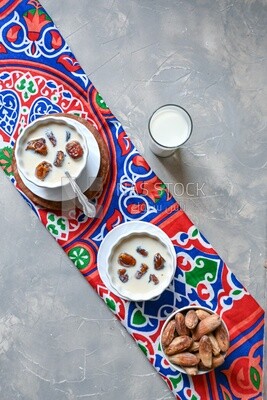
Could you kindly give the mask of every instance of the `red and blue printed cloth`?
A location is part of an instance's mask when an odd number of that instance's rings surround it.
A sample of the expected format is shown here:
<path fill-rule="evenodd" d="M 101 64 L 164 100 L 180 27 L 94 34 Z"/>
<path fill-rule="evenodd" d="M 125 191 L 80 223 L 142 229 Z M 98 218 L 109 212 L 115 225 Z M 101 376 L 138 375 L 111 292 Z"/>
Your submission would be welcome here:
<path fill-rule="evenodd" d="M 6 174 L 47 229 L 54 237 L 86 279 L 121 322 L 178 399 L 196 400 L 200 399 L 241 400 L 262 400 L 263 367 L 264 311 L 231 272 L 198 229 L 193 224 L 130 141 L 122 126 L 112 113 L 83 70 L 46 11 L 37 0 L 0 0 L 0 164 Z M 110 170 L 108 180 L 101 195 L 96 199 L 97 206 L 102 206 L 102 218 L 88 219 L 79 209 L 67 216 L 38 207 L 29 200 L 16 184 L 11 167 L 13 148 L 17 137 L 27 124 L 44 115 L 53 113 L 70 113 L 84 118 L 98 129 L 107 144 L 110 155 Z M 152 301 L 138 303 L 125 301 L 109 291 L 100 278 L 96 261 L 98 249 L 106 234 L 118 224 L 135 220 L 147 221 L 159 226 L 171 238 L 177 254 L 177 270 L 171 286 L 159 297 Z M 160 330 L 167 316 L 175 309 L 190 304 L 205 306 L 221 315 L 226 323 L 230 332 L 231 344 L 225 363 L 214 371 L 207 374 L 190 378 L 173 370 L 163 357 L 159 342 Z"/>

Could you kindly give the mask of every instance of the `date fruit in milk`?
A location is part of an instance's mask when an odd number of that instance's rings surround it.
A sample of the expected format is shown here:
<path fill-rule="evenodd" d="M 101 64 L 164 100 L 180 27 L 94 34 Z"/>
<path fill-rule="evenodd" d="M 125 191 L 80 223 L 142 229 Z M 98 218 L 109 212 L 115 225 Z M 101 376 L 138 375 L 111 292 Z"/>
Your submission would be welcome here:
<path fill-rule="evenodd" d="M 57 157 L 58 150 L 66 153 L 65 146 L 66 148 L 66 129 L 67 127 L 70 139 L 74 141 L 81 142 L 81 137 L 76 130 L 63 124 L 55 123 L 51 123 L 49 126 L 41 125 L 34 130 L 25 138 L 25 142 L 23 145 L 23 150 L 19 156 L 23 158 L 24 168 L 27 172 L 26 178 L 30 179 L 35 176 L 35 170 L 38 164 L 43 161 L 46 161 L 53 165 Z M 67 155 L 64 160 L 63 165 L 59 167 L 54 166 L 45 179 L 46 184 L 53 184 L 56 182 L 61 183 L 61 179 L 65 176 L 64 171 L 68 170 L 70 174 L 74 177 L 79 175 L 80 169 L 83 162 L 83 157 L 75 160 Z M 28 141 L 43 138 L 46 140 L 47 151 L 47 155 L 44 156 L 35 152 L 30 150 L 26 150 Z M 45 133 L 52 131 L 56 139 L 56 146 L 51 142 Z"/>
<path fill-rule="evenodd" d="M 109 261 L 109 272 L 113 285 L 121 292 L 127 291 L 130 293 L 137 294 L 137 293 L 141 295 L 154 290 L 158 290 L 158 285 L 166 285 L 172 272 L 171 256 L 166 246 L 156 238 L 144 235 L 136 234 L 122 240 L 114 249 L 110 260 Z M 122 267 L 118 260 L 121 253 L 127 253 L 133 256 L 136 260 L 135 266 L 125 268 L 129 277 L 127 282 L 121 282 L 118 272 Z M 160 270 L 156 270 L 154 267 L 154 257 L 158 252 L 165 260 L 164 268 Z M 139 279 L 136 278 L 136 274 L 140 269 L 140 267 L 144 262 L 148 267 L 148 269 L 144 275 Z M 156 286 L 150 278 L 151 273 L 159 279 L 159 284 Z M 141 247 L 147 251 L 147 255 L 143 256 L 137 249 Z"/>
<path fill-rule="evenodd" d="M 169 109 L 160 110 L 156 113 L 154 115 L 150 123 L 150 130 L 152 135 L 156 142 L 163 146 L 170 147 L 175 147 L 180 145 L 184 143 L 188 138 L 190 134 L 190 126 L 188 122 L 188 118 L 179 109 L 175 109 L 167 108 Z"/>

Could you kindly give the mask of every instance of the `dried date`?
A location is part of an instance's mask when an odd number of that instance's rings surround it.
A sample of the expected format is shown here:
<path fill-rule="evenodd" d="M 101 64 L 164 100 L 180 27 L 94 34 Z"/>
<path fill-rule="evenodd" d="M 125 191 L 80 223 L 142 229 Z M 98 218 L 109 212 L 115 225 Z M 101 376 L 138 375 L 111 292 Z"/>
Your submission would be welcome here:
<path fill-rule="evenodd" d="M 159 282 L 159 279 L 157 278 L 155 274 L 150 274 L 149 278 L 149 282 L 151 282 L 152 281 L 156 286 Z"/>
<path fill-rule="evenodd" d="M 215 368 L 223 364 L 223 363 L 225 359 L 225 355 L 219 354 L 219 355 L 212 358 L 212 368 Z"/>
<path fill-rule="evenodd" d="M 80 143 L 77 141 L 71 141 L 66 144 L 66 150 L 69 156 L 74 159 L 78 159 L 82 157 L 84 152 L 82 147 Z"/>
<path fill-rule="evenodd" d="M 188 329 L 195 329 L 199 321 L 198 317 L 195 311 L 196 310 L 190 310 L 186 313 L 185 318 L 185 324 Z"/>
<path fill-rule="evenodd" d="M 146 275 L 144 274 L 148 271 L 149 267 L 146 264 L 142 263 L 140 269 L 141 270 L 138 270 L 135 274 L 136 279 L 141 279 L 143 275 Z"/>
<path fill-rule="evenodd" d="M 147 257 L 148 255 L 148 251 L 140 246 L 139 245 L 136 249 L 137 253 L 141 254 L 142 256 Z"/>
<path fill-rule="evenodd" d="M 193 342 L 192 338 L 186 335 L 182 336 L 176 336 L 165 350 L 165 353 L 168 355 L 173 355 L 184 351 L 188 349 L 189 349 Z"/>
<path fill-rule="evenodd" d="M 210 313 L 204 310 L 200 309 L 199 309 L 195 311 L 200 321 L 201 320 L 202 320 L 211 315 Z"/>
<path fill-rule="evenodd" d="M 64 161 L 65 157 L 65 155 L 63 151 L 59 150 L 58 152 L 57 150 L 56 158 L 53 164 L 55 165 L 53 166 L 60 167 L 61 167 Z"/>
<path fill-rule="evenodd" d="M 126 271 L 126 269 L 120 269 L 118 270 L 119 278 L 120 279 L 122 283 L 126 283 L 128 281 L 129 277 Z"/>
<path fill-rule="evenodd" d="M 200 340 L 199 343 L 199 355 L 202 362 L 205 367 L 209 369 L 212 367 L 212 344 L 209 337 L 207 335 L 203 335 Z"/>
<path fill-rule="evenodd" d="M 132 267 L 136 265 L 136 259 L 134 257 L 127 253 L 120 253 L 118 259 L 119 264 L 125 267 Z"/>
<path fill-rule="evenodd" d="M 170 356 L 169 359 L 170 361 L 175 364 L 184 367 L 191 367 L 196 366 L 199 362 L 199 360 L 197 356 L 196 355 L 189 352 L 183 352 Z"/>
<path fill-rule="evenodd" d="M 52 166 L 49 162 L 45 161 L 44 161 L 37 165 L 35 172 L 36 177 L 41 180 L 44 181 L 46 177 L 52 168 Z"/>
<path fill-rule="evenodd" d="M 212 346 L 212 351 L 214 356 L 218 356 L 220 354 L 221 350 L 217 341 L 215 337 L 211 332 L 208 336 L 211 342 Z"/>
<path fill-rule="evenodd" d="M 212 314 L 200 321 L 196 328 L 194 330 L 192 334 L 193 339 L 197 341 L 204 335 L 207 335 L 212 332 L 221 325 L 221 320 L 218 314 Z"/>
<path fill-rule="evenodd" d="M 190 330 L 186 327 L 185 322 L 185 316 L 180 312 L 179 312 L 175 315 L 176 329 L 176 330 L 179 335 L 188 335 L 190 334 Z"/>
<path fill-rule="evenodd" d="M 222 324 L 215 330 L 214 335 L 217 341 L 219 347 L 221 351 L 226 352 L 229 348 L 229 341 L 227 332 L 223 324 Z"/>
<path fill-rule="evenodd" d="M 156 253 L 154 257 L 154 268 L 157 270 L 163 269 L 164 267 L 165 260 L 161 255 L 160 253 Z"/>
<path fill-rule="evenodd" d="M 164 330 L 162 336 L 162 342 L 163 348 L 168 347 L 169 345 L 173 340 L 175 336 L 175 320 L 171 320 L 167 325 Z"/>
<path fill-rule="evenodd" d="M 54 148 L 57 144 L 57 140 L 52 131 L 53 130 L 47 129 L 46 132 L 45 131 L 47 137 L 53 146 Z"/>
<path fill-rule="evenodd" d="M 39 139 L 35 139 L 28 142 L 27 145 L 26 150 L 32 150 L 36 153 L 46 156 L 48 152 L 46 142 L 47 141 L 43 138 L 37 138 Z"/>
<path fill-rule="evenodd" d="M 191 376 L 196 376 L 198 373 L 198 367 L 196 366 L 192 366 L 194 367 L 183 367 L 186 373 Z"/>

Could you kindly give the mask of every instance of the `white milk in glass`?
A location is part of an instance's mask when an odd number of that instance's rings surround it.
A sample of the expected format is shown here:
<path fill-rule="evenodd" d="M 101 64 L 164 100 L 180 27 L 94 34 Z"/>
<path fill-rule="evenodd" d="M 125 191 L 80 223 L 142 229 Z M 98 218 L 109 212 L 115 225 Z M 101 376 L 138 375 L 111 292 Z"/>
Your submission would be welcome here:
<path fill-rule="evenodd" d="M 157 110 L 152 116 L 150 120 L 149 127 L 151 137 L 150 144 L 151 150 L 157 155 L 164 157 L 171 155 L 177 148 L 187 141 L 192 131 L 192 122 L 188 113 L 181 107 L 174 105 L 166 105 Z"/>

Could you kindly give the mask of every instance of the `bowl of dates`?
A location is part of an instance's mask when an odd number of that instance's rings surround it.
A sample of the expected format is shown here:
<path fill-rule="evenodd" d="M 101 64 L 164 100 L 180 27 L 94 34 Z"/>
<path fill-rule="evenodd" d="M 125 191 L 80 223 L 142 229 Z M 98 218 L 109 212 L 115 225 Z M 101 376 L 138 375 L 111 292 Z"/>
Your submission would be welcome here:
<path fill-rule="evenodd" d="M 19 173 L 23 175 L 27 180 L 38 186 L 46 188 L 54 188 L 67 185 L 69 182 L 65 175 L 65 171 L 69 172 L 71 176 L 75 179 L 81 174 L 86 165 L 88 154 L 87 142 L 85 136 L 77 127 L 74 121 L 70 118 L 49 115 L 37 119 L 26 126 L 17 139 L 15 150 L 15 156 Z"/>
<path fill-rule="evenodd" d="M 160 343 L 164 356 L 172 367 L 174 369 L 191 376 L 204 374 L 220 366 L 224 363 L 226 355 L 230 345 L 229 332 L 225 323 L 220 316 L 213 311 L 207 308 L 198 306 L 188 306 L 177 310 L 168 317 L 162 328 L 160 339 Z"/>

